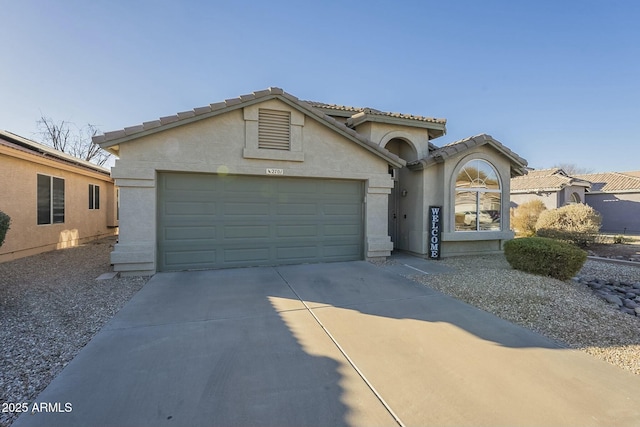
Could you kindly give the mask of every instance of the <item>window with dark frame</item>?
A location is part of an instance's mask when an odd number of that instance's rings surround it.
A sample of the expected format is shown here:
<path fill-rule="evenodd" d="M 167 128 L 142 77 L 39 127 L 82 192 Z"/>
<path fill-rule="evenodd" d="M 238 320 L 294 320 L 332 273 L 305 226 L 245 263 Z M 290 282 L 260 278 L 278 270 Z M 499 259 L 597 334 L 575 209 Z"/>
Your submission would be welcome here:
<path fill-rule="evenodd" d="M 99 186 L 91 184 L 89 184 L 89 209 L 91 210 L 95 210 L 100 209 L 100 190 Z"/>
<path fill-rule="evenodd" d="M 38 174 L 37 177 L 37 224 L 42 225 L 64 223 L 65 219 L 65 184 L 64 179 Z"/>

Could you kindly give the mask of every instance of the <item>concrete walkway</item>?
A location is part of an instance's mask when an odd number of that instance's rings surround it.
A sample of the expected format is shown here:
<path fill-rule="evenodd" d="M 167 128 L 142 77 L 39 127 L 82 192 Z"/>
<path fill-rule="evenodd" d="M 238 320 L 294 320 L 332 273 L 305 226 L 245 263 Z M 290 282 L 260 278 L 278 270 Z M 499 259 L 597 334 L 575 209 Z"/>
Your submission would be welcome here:
<path fill-rule="evenodd" d="M 564 349 L 543 337 L 366 262 L 324 264 L 157 274 L 93 339 L 35 401 L 61 411 L 24 414 L 14 426 L 315 426 L 598 426 L 640 426 L 640 378 L 577 351 Z"/>

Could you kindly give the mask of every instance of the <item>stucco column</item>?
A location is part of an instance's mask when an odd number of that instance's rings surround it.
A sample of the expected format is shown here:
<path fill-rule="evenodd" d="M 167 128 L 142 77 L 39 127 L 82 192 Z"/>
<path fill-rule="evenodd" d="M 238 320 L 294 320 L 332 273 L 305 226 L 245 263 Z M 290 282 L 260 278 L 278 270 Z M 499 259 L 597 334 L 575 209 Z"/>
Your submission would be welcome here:
<path fill-rule="evenodd" d="M 124 275 L 150 275 L 156 273 L 156 187 L 155 170 L 144 168 L 132 168 L 114 167 L 111 171 L 120 192 L 120 222 L 118 242 L 111 254 L 111 261 L 114 265 L 114 271 L 120 272 Z M 127 176 L 127 178 L 119 178 L 119 176 Z"/>
<path fill-rule="evenodd" d="M 393 244 L 388 232 L 388 203 L 389 195 L 393 186 L 393 180 L 388 176 L 384 178 L 369 180 L 366 191 L 366 204 L 365 223 L 366 241 L 365 254 L 367 259 L 374 258 L 386 257 L 390 256 L 393 249 Z"/>

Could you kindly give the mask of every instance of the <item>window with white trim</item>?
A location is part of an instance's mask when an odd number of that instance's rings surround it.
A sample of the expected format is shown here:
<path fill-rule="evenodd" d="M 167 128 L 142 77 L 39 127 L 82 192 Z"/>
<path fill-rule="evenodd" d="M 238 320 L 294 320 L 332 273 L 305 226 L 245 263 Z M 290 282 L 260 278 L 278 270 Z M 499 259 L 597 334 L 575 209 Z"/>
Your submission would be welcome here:
<path fill-rule="evenodd" d="M 64 179 L 45 175 L 37 174 L 37 225 L 64 223 L 65 219 L 65 183 Z"/>
<path fill-rule="evenodd" d="M 97 185 L 89 184 L 89 195 L 88 193 L 89 209 L 92 210 L 96 210 L 100 209 L 100 187 Z"/>
<path fill-rule="evenodd" d="M 501 185 L 495 168 L 486 160 L 475 159 L 466 163 L 456 177 L 455 190 L 455 231 L 499 231 L 501 227 Z"/>

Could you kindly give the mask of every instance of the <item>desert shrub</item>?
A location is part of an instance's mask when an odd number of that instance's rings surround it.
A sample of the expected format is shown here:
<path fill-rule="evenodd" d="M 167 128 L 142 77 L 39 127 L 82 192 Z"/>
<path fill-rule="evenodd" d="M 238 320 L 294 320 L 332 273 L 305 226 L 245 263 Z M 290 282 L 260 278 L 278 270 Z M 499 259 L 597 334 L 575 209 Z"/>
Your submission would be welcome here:
<path fill-rule="evenodd" d="M 622 244 L 626 243 L 626 240 L 624 236 L 622 235 L 616 235 L 614 236 L 613 237 L 613 243 L 616 244 Z"/>
<path fill-rule="evenodd" d="M 10 219 L 9 215 L 5 214 L 4 212 L 0 211 L 0 248 L 4 242 L 4 241 L 6 234 L 10 227 Z"/>
<path fill-rule="evenodd" d="M 507 261 L 515 269 L 543 276 L 548 276 L 562 280 L 566 280 L 574 276 L 582 268 L 587 256 L 586 252 L 572 244 L 552 239 L 539 237 L 517 238 L 505 243 L 504 250 Z"/>
<path fill-rule="evenodd" d="M 516 231 L 517 235 L 529 237 L 536 235 L 536 224 L 540 214 L 547 208 L 541 200 L 531 200 L 531 201 L 523 203 L 514 210 L 511 219 L 511 228 Z"/>
<path fill-rule="evenodd" d="M 536 224 L 536 235 L 540 237 L 546 237 L 565 241 L 577 245 L 581 247 L 585 247 L 594 242 L 598 234 L 601 223 L 601 215 L 591 207 L 584 204 L 572 204 L 556 209 L 544 211 L 541 213 Z"/>

